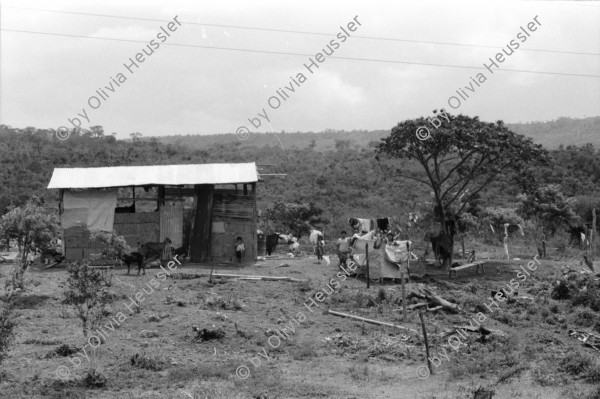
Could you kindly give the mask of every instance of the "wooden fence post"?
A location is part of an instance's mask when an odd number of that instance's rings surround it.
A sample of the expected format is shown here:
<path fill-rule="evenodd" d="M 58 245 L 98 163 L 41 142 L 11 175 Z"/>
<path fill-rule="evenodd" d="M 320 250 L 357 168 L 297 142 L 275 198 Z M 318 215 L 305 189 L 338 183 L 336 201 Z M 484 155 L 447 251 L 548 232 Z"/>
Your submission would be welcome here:
<path fill-rule="evenodd" d="M 410 261 L 411 255 L 410 242 L 411 241 L 407 240 L 407 251 L 408 255 L 407 262 L 407 271 L 410 276 Z"/>
<path fill-rule="evenodd" d="M 406 296 L 405 281 L 405 277 L 403 272 L 401 270 L 401 278 L 402 292 L 402 296 L 403 316 L 403 321 L 407 320 L 406 319 L 407 309 Z"/>
<path fill-rule="evenodd" d="M 368 243 L 366 243 L 365 246 L 366 265 L 367 271 L 367 288 L 370 288 L 370 279 L 369 266 L 368 247 Z"/>
<path fill-rule="evenodd" d="M 592 257 L 594 256 L 596 247 L 596 240 L 597 236 L 596 223 L 597 222 L 596 215 L 596 208 L 592 208 L 592 218 L 593 216 L 592 225 L 592 236 L 590 239 L 591 253 Z"/>
<path fill-rule="evenodd" d="M 433 370 L 431 364 L 429 353 L 429 348 L 426 329 L 423 316 L 423 311 L 419 311 L 419 315 L 421 322 L 424 339 L 425 347 L 426 349 L 427 363 L 430 374 L 433 374 Z"/>
<path fill-rule="evenodd" d="M 546 236 L 544 232 L 542 235 L 542 242 L 543 258 L 545 259 L 547 258 L 546 247 Z"/>

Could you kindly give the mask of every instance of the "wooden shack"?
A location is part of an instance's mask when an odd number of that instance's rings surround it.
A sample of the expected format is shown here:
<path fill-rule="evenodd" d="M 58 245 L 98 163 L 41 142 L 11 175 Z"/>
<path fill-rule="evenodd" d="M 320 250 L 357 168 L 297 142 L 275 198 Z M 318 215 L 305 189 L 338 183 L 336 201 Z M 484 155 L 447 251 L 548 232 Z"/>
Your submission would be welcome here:
<path fill-rule="evenodd" d="M 255 163 L 231 163 L 225 164 L 165 165 L 149 166 L 130 166 L 87 168 L 55 168 L 47 189 L 58 189 L 59 208 L 64 235 L 63 250 L 68 261 L 85 258 L 100 251 L 89 238 L 91 231 L 114 231 L 125 238 L 132 250 L 139 250 L 142 244 L 149 242 L 162 242 L 168 237 L 175 248 L 183 247 L 195 263 L 235 261 L 235 244 L 237 237 L 242 237 L 246 250 L 244 261 L 255 261 L 257 254 L 257 227 L 256 184 L 259 178 Z M 169 247 L 163 253 L 163 259 L 169 258 Z"/>

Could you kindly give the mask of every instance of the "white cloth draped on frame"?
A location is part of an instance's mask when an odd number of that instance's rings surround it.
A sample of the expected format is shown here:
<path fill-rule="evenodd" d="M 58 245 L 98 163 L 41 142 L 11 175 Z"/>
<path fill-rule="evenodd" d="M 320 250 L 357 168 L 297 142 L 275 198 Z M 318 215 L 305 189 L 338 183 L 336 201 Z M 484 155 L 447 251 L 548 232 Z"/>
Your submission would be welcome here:
<path fill-rule="evenodd" d="M 396 241 L 396 245 L 387 245 L 383 244 L 380 248 L 376 249 L 373 246 L 375 242 L 373 238 L 374 230 L 362 236 L 355 235 L 356 239 L 353 247 L 355 256 L 357 259 L 359 266 L 357 273 L 361 275 L 366 275 L 366 263 L 365 244 L 368 245 L 369 253 L 369 275 L 373 278 L 401 278 L 401 270 L 407 273 L 407 263 L 410 253 L 407 248 L 407 244 L 412 245 L 411 241 Z"/>
<path fill-rule="evenodd" d="M 63 197 L 63 212 L 61 216 L 61 226 L 66 229 L 71 227 L 82 226 L 91 231 L 113 231 L 115 209 L 117 202 L 117 196 L 118 188 L 105 190 L 92 190 L 90 189 L 81 191 L 65 190 Z"/>

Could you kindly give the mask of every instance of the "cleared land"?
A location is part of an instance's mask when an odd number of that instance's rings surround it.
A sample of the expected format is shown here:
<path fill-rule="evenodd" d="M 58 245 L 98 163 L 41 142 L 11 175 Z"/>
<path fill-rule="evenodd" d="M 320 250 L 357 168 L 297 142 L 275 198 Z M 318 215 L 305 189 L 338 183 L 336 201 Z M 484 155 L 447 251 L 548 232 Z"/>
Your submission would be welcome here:
<path fill-rule="evenodd" d="M 448 272 L 434 267 L 412 267 L 413 279 L 406 287 L 409 294 L 424 288 L 461 307 L 459 313 L 443 310 L 425 313 L 431 358 L 435 358 L 434 375 L 419 379 L 427 360 L 417 311 L 411 311 L 403 323 L 401 285 L 372 283 L 368 291 L 364 280 L 338 278 L 337 259 L 332 256 L 332 265 L 316 265 L 314 257 L 294 260 L 279 259 L 263 261 L 241 269 L 219 268 L 214 272 L 268 276 L 287 276 L 307 282 L 250 280 L 197 277 L 210 271 L 204 267 L 182 266 L 143 299 L 140 313 L 130 313 L 124 305 L 154 277 L 159 270 L 148 268 L 146 276 L 124 276 L 125 270 L 117 269 L 109 290 L 115 295 L 106 323 L 120 311 L 127 317 L 112 331 L 106 329 L 107 341 L 98 348 L 96 362 L 107 383 L 99 389 L 82 382 L 90 363 L 78 352 L 65 356 L 71 348 L 81 349 L 85 342 L 78 319 L 71 307 L 62 304 L 67 275 L 65 270 L 33 268 L 27 276 L 27 290 L 17 305 L 17 338 L 3 367 L 0 398 L 400 398 L 484 398 L 484 390 L 495 390 L 494 398 L 598 398 L 600 379 L 599 353 L 569 334 L 569 330 L 586 331 L 600 336 L 600 278 L 582 273 L 578 258 L 570 262 L 544 260 L 517 288 L 518 296 L 489 309 L 491 292 L 505 287 L 529 261 L 486 261 L 485 274 L 475 274 L 475 269 L 460 271 L 456 279 L 448 280 Z M 456 332 L 453 327 L 474 325 L 477 320 L 490 332 L 482 341 L 480 332 L 465 332 L 456 351 L 450 347 L 448 338 Z M 404 326 L 418 332 L 374 325 L 324 313 L 328 309 Z M 325 292 L 326 299 L 309 309 L 305 306 L 317 292 Z M 559 279 L 566 290 L 561 299 L 552 299 Z M 65 380 L 57 378 L 58 367 L 69 367 Z M 5 281 L 10 265 L 2 264 L 0 273 Z M 576 271 L 562 278 L 566 264 Z M 410 305 L 424 301 L 413 296 Z"/>

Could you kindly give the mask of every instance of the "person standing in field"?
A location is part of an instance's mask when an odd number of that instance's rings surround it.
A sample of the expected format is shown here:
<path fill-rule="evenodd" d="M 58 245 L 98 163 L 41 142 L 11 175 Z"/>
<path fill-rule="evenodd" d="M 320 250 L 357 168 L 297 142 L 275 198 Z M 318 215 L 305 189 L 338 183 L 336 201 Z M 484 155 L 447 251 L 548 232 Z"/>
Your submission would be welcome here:
<path fill-rule="evenodd" d="M 346 263 L 348 256 L 350 252 L 350 239 L 345 235 L 347 235 L 346 231 L 341 231 L 341 238 L 338 239 L 336 243 L 336 248 L 339 260 L 339 265 L 341 268 L 342 264 L 347 267 Z"/>
<path fill-rule="evenodd" d="M 317 238 L 316 248 L 315 249 L 317 257 L 317 263 L 320 264 L 323 259 L 324 249 L 324 240 L 323 236 L 319 234 Z"/>

